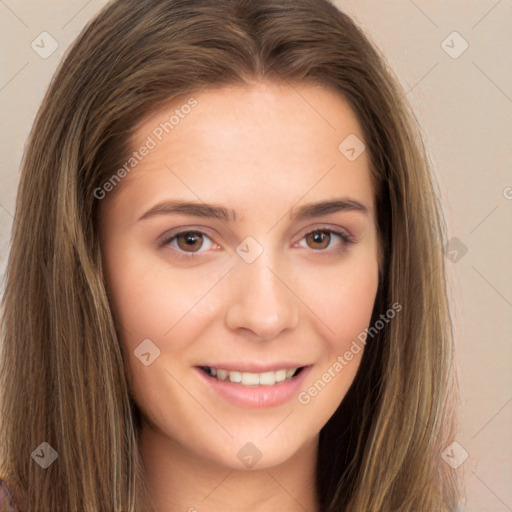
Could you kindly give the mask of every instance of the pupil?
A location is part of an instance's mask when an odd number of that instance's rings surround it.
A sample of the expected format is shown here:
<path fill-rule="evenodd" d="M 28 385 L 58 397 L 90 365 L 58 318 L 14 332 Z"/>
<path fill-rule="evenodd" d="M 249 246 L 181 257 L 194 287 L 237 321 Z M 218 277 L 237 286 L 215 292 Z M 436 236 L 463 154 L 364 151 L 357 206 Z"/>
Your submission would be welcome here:
<path fill-rule="evenodd" d="M 180 236 L 182 241 L 183 241 L 184 239 L 186 248 L 189 248 L 193 246 L 198 244 L 198 233 L 195 233 L 191 232 Z"/>
<path fill-rule="evenodd" d="M 327 236 L 325 232 L 320 232 L 320 231 L 312 234 L 314 242 L 316 243 L 320 243 L 320 244 L 326 240 Z"/>

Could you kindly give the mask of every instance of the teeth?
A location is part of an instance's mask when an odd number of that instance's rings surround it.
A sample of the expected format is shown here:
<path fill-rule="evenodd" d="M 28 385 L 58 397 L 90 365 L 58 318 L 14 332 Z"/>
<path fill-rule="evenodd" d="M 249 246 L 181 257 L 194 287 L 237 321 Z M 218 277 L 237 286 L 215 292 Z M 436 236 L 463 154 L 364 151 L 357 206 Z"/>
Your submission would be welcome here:
<path fill-rule="evenodd" d="M 231 382 L 240 383 L 242 379 L 242 375 L 241 373 L 236 371 L 233 371 L 228 373 L 229 379 Z"/>
<path fill-rule="evenodd" d="M 229 375 L 231 382 L 237 382 L 233 380 L 233 374 L 236 374 L 241 375 L 241 382 L 243 385 L 250 386 L 255 386 L 259 385 L 260 381 L 260 375 L 258 374 L 249 373 L 243 372 L 245 373 L 240 374 L 237 372 L 230 372 Z"/>
<path fill-rule="evenodd" d="M 277 383 L 290 379 L 296 372 L 299 368 L 285 369 L 281 369 L 277 371 L 271 371 L 260 373 L 254 373 L 234 371 L 228 371 L 224 369 L 218 369 L 209 367 L 205 367 L 211 376 L 223 381 L 228 380 L 234 383 L 239 383 L 246 386 L 256 386 L 260 385 L 267 386 L 271 386 Z"/>
<path fill-rule="evenodd" d="M 275 373 L 275 380 L 276 382 L 280 382 L 284 381 L 287 377 L 287 370 L 280 370 L 276 372 Z"/>
<path fill-rule="evenodd" d="M 265 385 L 270 386 L 275 384 L 276 380 L 276 372 L 270 371 L 269 372 L 265 372 L 260 374 L 259 379 L 259 384 L 261 385 Z"/>

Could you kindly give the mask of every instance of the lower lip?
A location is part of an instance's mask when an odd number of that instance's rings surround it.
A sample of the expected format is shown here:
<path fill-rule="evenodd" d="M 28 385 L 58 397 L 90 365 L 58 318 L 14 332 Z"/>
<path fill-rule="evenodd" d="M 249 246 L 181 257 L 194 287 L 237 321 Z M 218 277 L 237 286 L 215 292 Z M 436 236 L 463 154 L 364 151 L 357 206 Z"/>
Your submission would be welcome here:
<path fill-rule="evenodd" d="M 302 385 L 312 366 L 308 366 L 303 368 L 299 375 L 293 378 L 271 386 L 245 386 L 237 383 L 233 383 L 228 380 L 222 381 L 208 375 L 204 371 L 199 368 L 194 368 L 199 374 L 201 379 L 217 394 L 234 405 L 247 408 L 263 408 L 277 406 L 287 402 L 293 397 L 297 395 Z"/>

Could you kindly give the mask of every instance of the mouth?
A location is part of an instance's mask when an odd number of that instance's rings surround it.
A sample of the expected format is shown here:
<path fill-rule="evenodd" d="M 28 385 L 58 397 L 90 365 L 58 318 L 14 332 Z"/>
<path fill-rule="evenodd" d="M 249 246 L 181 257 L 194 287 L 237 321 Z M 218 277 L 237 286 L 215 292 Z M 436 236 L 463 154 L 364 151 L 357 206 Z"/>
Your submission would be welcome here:
<path fill-rule="evenodd" d="M 257 372 L 240 371 L 248 369 L 254 370 L 263 368 L 257 368 L 258 364 L 244 364 L 245 368 L 238 368 L 229 364 L 229 370 L 221 367 L 225 364 L 220 364 L 216 367 L 202 365 L 194 367 L 199 380 L 205 384 L 207 393 L 212 397 L 217 397 L 238 407 L 249 409 L 254 408 L 271 408 L 287 403 L 294 399 L 305 384 L 306 380 L 313 370 L 314 365 L 302 366 L 294 366 L 294 363 L 286 363 L 282 362 L 272 367 L 266 366 L 265 371 Z"/>
<path fill-rule="evenodd" d="M 226 381 L 244 386 L 251 387 L 267 386 L 270 387 L 283 382 L 292 380 L 298 376 L 306 367 L 287 368 L 280 369 L 276 371 L 268 371 L 256 373 L 235 370 L 235 371 L 225 369 L 206 366 L 199 366 L 200 370 L 210 377 L 219 381 Z"/>

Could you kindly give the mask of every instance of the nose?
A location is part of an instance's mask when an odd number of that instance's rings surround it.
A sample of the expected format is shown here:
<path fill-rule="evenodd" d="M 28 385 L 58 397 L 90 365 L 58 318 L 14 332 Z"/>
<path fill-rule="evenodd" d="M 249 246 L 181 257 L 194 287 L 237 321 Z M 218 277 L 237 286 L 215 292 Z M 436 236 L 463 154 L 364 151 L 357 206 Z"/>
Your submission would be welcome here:
<path fill-rule="evenodd" d="M 227 327 L 232 330 L 245 329 L 251 331 L 256 336 L 265 340 L 269 340 L 278 337 L 281 332 L 287 329 L 292 330 L 298 325 L 299 316 L 298 299 L 286 281 L 286 272 L 274 270 L 275 265 L 271 265 L 269 259 L 265 258 L 264 254 L 251 263 L 240 260 L 231 277 L 235 291 L 229 296 L 229 303 L 226 316 Z"/>

